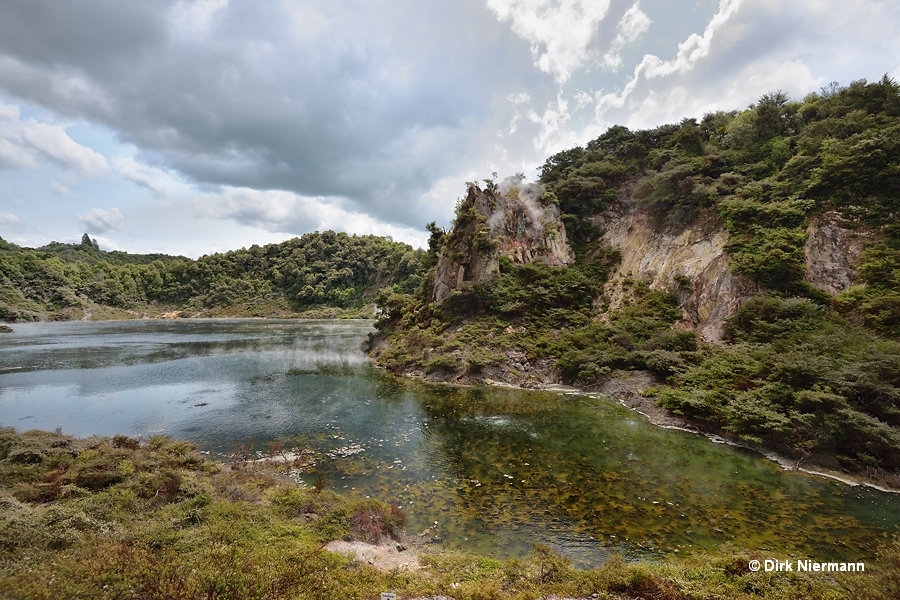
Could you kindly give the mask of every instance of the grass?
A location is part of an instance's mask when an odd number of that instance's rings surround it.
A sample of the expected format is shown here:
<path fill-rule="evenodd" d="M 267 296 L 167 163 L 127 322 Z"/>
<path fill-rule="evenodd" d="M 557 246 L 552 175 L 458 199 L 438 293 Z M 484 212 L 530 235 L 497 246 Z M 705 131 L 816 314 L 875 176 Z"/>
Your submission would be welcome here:
<path fill-rule="evenodd" d="M 215 463 L 205 460 L 191 444 L 158 435 L 142 441 L 126 437 L 76 439 L 57 432 L 0 430 L 0 597 L 12 599 L 69 598 L 214 599 L 269 598 L 370 599 L 389 589 L 405 599 L 443 594 L 459 600 L 534 599 L 555 595 L 570 597 L 683 599 L 694 598 L 894 598 L 900 586 L 900 539 L 882 548 L 879 564 L 866 565 L 868 573 L 837 577 L 814 573 L 754 573 L 748 569 L 749 560 L 769 558 L 734 548 L 653 563 L 629 563 L 615 555 L 598 569 L 579 571 L 548 547 L 537 545 L 526 558 L 504 561 L 469 554 L 421 552 L 422 569 L 411 572 L 383 572 L 324 550 L 326 541 L 343 538 L 383 542 L 402 537 L 404 515 L 399 509 L 371 500 L 352 501 L 321 487 L 302 487 L 282 475 L 286 465 L 259 463 Z"/>

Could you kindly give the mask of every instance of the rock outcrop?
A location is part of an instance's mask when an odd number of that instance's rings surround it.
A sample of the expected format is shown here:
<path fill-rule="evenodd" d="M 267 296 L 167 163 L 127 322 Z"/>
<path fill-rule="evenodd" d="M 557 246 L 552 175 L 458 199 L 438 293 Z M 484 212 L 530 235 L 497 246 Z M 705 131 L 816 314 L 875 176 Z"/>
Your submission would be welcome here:
<path fill-rule="evenodd" d="M 438 260 L 431 298 L 436 303 L 442 302 L 452 291 L 476 284 L 490 282 L 499 272 L 499 257 L 504 256 L 518 264 L 541 262 L 554 266 L 568 265 L 574 259 L 566 241 L 566 233 L 556 205 L 543 200 L 543 188 L 537 184 L 524 184 L 522 175 L 508 178 L 498 185 L 490 183 L 483 190 L 475 184 L 469 183 L 467 196 L 458 207 L 454 227 L 445 240 Z"/>
<path fill-rule="evenodd" d="M 833 210 L 822 215 L 812 218 L 807 229 L 807 240 L 804 249 L 807 272 L 806 280 L 814 287 L 831 295 L 842 292 L 854 283 L 855 273 L 860 261 L 865 239 L 870 234 L 863 230 L 858 229 Z"/>
<path fill-rule="evenodd" d="M 714 343 L 721 342 L 724 322 L 737 311 L 745 300 L 762 291 L 756 283 L 733 272 L 727 249 L 729 236 L 714 211 L 700 213 L 691 223 L 674 228 L 665 218 L 634 198 L 629 188 L 621 190 L 620 199 L 594 221 L 604 230 L 600 243 L 619 251 L 621 260 L 610 275 L 598 304 L 601 313 L 618 308 L 625 302 L 635 281 L 646 283 L 650 288 L 671 292 L 678 297 L 684 315 L 680 326 L 697 330 L 704 340 Z M 440 304 L 453 290 L 491 281 L 499 271 L 499 256 L 505 256 L 518 265 L 541 261 L 556 266 L 568 265 L 573 261 L 557 206 L 542 199 L 542 187 L 536 184 L 523 184 L 521 177 L 508 178 L 498 186 L 490 183 L 484 190 L 474 184 L 469 185 L 467 197 L 460 204 L 454 229 L 447 235 L 438 262 L 430 300 Z M 830 212 L 811 218 L 805 250 L 807 280 L 812 286 L 833 295 L 847 289 L 853 282 L 866 235 L 836 213 Z"/>
<path fill-rule="evenodd" d="M 629 281 L 640 280 L 652 288 L 672 292 L 679 298 L 683 312 L 682 326 L 696 329 L 703 339 L 715 343 L 721 342 L 723 324 L 727 318 L 734 314 L 746 299 L 762 291 L 757 284 L 733 272 L 726 248 L 729 236 L 714 213 L 702 214 L 685 226 L 673 228 L 625 191 L 619 202 L 597 219 L 605 231 L 602 237 L 604 243 L 620 252 L 621 258 L 604 289 L 604 301 L 607 309 L 615 309 L 628 297 Z M 808 237 L 805 249 L 807 280 L 812 286 L 833 295 L 843 291 L 853 283 L 866 234 L 855 229 L 837 213 L 829 212 L 811 219 L 807 232 Z"/>
<path fill-rule="evenodd" d="M 728 234 L 712 214 L 702 214 L 687 226 L 673 229 L 644 205 L 626 195 L 601 217 L 601 225 L 606 229 L 601 241 L 620 252 L 621 261 L 611 274 L 603 292 L 609 310 L 618 307 L 628 295 L 630 281 L 643 281 L 651 288 L 674 293 L 679 299 L 683 314 L 682 326 L 697 330 L 704 339 L 713 343 L 721 341 L 723 321 L 736 312 L 744 300 L 760 290 L 753 282 L 732 272 L 726 248 Z"/>

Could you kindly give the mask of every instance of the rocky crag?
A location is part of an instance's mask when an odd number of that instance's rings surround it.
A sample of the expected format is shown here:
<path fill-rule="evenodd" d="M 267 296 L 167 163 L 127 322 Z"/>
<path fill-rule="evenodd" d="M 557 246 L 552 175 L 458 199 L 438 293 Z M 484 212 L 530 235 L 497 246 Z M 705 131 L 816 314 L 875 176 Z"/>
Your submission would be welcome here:
<path fill-rule="evenodd" d="M 703 212 L 687 225 L 674 227 L 625 190 L 617 201 L 594 220 L 604 230 L 600 242 L 619 252 L 621 258 L 603 289 L 603 311 L 615 310 L 628 299 L 628 281 L 639 280 L 649 284 L 650 288 L 672 293 L 677 296 L 683 315 L 680 327 L 696 330 L 706 342 L 721 343 L 723 323 L 749 298 L 766 291 L 756 283 L 735 273 L 728 253 L 729 235 L 716 214 L 710 211 Z M 870 233 L 843 218 L 837 212 L 831 211 L 810 219 L 804 251 L 806 280 L 811 286 L 832 296 L 844 291 L 853 284 L 865 240 Z"/>
<path fill-rule="evenodd" d="M 454 290 L 461 290 L 479 283 L 489 283 L 499 272 L 499 260 L 502 255 L 517 265 L 540 262 L 553 266 L 563 266 L 573 262 L 573 257 L 566 240 L 566 230 L 560 218 L 558 206 L 545 200 L 542 187 L 537 184 L 525 184 L 522 176 L 512 176 L 498 185 L 489 180 L 484 190 L 474 183 L 468 184 L 468 191 L 457 210 L 457 219 L 442 248 L 436 269 L 430 297 L 433 302 L 440 303 Z"/>
<path fill-rule="evenodd" d="M 686 225 L 675 226 L 631 194 L 631 186 L 624 186 L 617 200 L 592 219 L 603 232 L 596 244 L 617 252 L 620 258 L 595 302 L 600 321 L 628 301 L 633 281 L 641 281 L 651 288 L 676 295 L 682 315 L 679 328 L 695 330 L 705 342 L 721 343 L 724 324 L 748 298 L 766 291 L 757 283 L 734 272 L 728 251 L 729 235 L 714 211 L 703 211 Z M 509 178 L 498 186 L 490 184 L 484 190 L 472 183 L 459 211 L 462 216 L 443 244 L 431 288 L 430 300 L 438 305 L 453 291 L 492 281 L 498 273 L 501 255 L 518 265 L 540 262 L 553 266 L 566 266 L 575 262 L 557 206 L 545 200 L 540 184 L 522 184 L 521 178 Z M 852 286 L 866 237 L 870 234 L 833 211 L 810 218 L 804 251 L 806 279 L 811 286 L 832 296 Z"/>

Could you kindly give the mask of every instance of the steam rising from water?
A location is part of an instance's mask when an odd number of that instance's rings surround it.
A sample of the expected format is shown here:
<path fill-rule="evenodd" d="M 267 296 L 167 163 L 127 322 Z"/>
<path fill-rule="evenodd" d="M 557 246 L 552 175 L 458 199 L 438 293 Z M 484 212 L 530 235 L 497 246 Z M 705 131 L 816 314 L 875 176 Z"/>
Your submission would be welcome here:
<path fill-rule="evenodd" d="M 318 371 L 324 369 L 356 369 L 370 363 L 370 358 L 363 353 L 361 349 L 349 351 L 339 351 L 324 348 L 317 344 L 298 341 L 293 348 L 269 351 L 257 357 L 259 361 L 266 364 L 268 370 L 283 372 L 294 371 Z"/>

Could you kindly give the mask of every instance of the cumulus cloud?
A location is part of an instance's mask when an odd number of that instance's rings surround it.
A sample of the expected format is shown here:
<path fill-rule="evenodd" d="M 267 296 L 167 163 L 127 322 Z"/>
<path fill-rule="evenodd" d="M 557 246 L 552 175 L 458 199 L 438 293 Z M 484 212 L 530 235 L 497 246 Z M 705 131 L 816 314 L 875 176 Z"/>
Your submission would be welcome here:
<path fill-rule="evenodd" d="M 606 17 L 610 4 L 609 0 L 487 0 L 487 5 L 501 21 L 509 21 L 515 33 L 530 43 L 536 66 L 544 72 L 552 75 L 560 83 L 567 81 L 574 70 L 585 64 L 591 56 L 591 46 L 599 23 Z"/>
<path fill-rule="evenodd" d="M 642 74 L 649 79 L 666 76 L 675 73 L 684 73 L 693 68 L 697 61 L 708 56 L 713 39 L 716 34 L 740 8 L 742 0 L 720 0 L 719 10 L 708 23 L 702 35 L 698 34 L 692 34 L 683 42 L 678 45 L 678 51 L 675 59 L 667 61 L 653 55 L 647 55 L 635 69 L 635 78 Z"/>
<path fill-rule="evenodd" d="M 890 69 L 900 61 L 900 46 L 893 40 L 900 39 L 900 5 L 862 0 L 849 0 L 849 6 L 836 0 L 824 0 L 815 7 L 765 0 L 749 3 L 738 0 L 720 0 L 708 16 L 698 15 L 693 30 L 682 28 L 682 36 L 665 45 L 655 36 L 636 37 L 634 47 L 654 45 L 654 51 L 635 57 L 637 49 L 627 44 L 618 55 L 622 60 L 621 77 L 609 70 L 602 76 L 587 78 L 583 69 L 577 85 L 560 86 L 560 98 L 530 114 L 537 131 L 532 131 L 533 146 L 545 155 L 588 141 L 617 123 L 635 129 L 650 128 L 686 117 L 701 117 L 707 112 L 745 108 L 767 92 L 782 90 L 797 100 L 833 80 L 845 83 L 861 77 L 876 80 L 885 72 L 897 77 Z M 624 16 L 629 12 L 647 9 L 635 5 L 619 14 L 616 36 L 624 30 L 638 32 L 640 19 Z M 665 27 L 672 15 L 661 14 L 657 6 L 649 15 L 657 27 Z M 623 25 L 631 19 L 631 29 Z"/>
<path fill-rule="evenodd" d="M 56 180 L 52 180 L 47 183 L 49 189 L 55 194 L 61 196 L 68 197 L 72 196 L 72 190 L 67 186 L 63 183 Z"/>
<path fill-rule="evenodd" d="M 36 168 L 41 160 L 47 160 L 65 169 L 96 179 L 101 179 L 108 171 L 108 164 L 101 154 L 74 141 L 62 126 L 39 122 L 33 119 L 21 120 L 18 106 L 0 104 L 0 167 L 16 169 Z"/>
<path fill-rule="evenodd" d="M 351 210 L 341 206 L 339 200 L 320 197 L 306 197 L 282 190 L 270 190 L 260 191 L 247 188 L 225 187 L 217 194 L 197 204 L 196 208 L 201 216 L 231 219 L 241 224 L 274 232 L 298 235 L 311 231 L 337 230 L 362 235 L 367 234 L 386 235 L 418 247 L 427 245 L 427 237 L 423 228 L 411 228 L 393 225 L 379 220 L 368 214 Z"/>
<path fill-rule="evenodd" d="M 203 35 L 209 32 L 211 22 L 217 12 L 228 4 L 228 0 L 179 0 L 172 8 L 168 15 L 171 27 L 178 34 L 185 36 L 192 36 Z"/>
<path fill-rule="evenodd" d="M 838 25 L 834 18 L 841 5 L 837 0 L 828 0 L 817 5 L 817 11 L 778 2 L 745 3 L 741 5 L 722 0 L 716 13 L 700 34 L 693 34 L 680 44 L 674 59 L 666 61 L 655 57 L 643 59 L 635 68 L 633 76 L 621 90 L 596 95 L 596 117 L 605 126 L 620 123 L 633 127 L 652 127 L 688 116 L 699 117 L 708 112 L 744 108 L 765 93 L 780 90 L 797 99 L 835 79 L 846 83 L 861 76 L 880 77 L 879 71 L 866 73 L 873 56 L 851 48 L 835 50 L 846 39 L 896 39 L 900 31 L 895 19 L 884 13 L 885 7 L 875 3 L 857 2 L 841 23 L 839 35 L 830 35 Z M 883 65 L 892 55 L 900 57 L 900 46 L 886 47 L 877 56 Z M 893 8 L 894 17 L 900 17 L 900 10 Z"/>
<path fill-rule="evenodd" d="M 648 53 L 634 69 L 633 75 L 621 90 L 609 92 L 598 91 L 595 96 L 596 111 L 599 118 L 610 109 L 622 108 L 633 94 L 643 79 L 663 78 L 677 74 L 683 75 L 691 70 L 697 62 L 708 55 L 716 33 L 740 7 L 741 0 L 720 0 L 719 10 L 707 24 L 702 35 L 694 33 L 678 45 L 677 55 L 674 59 L 667 61 Z"/>
<path fill-rule="evenodd" d="M 105 233 L 114 230 L 121 230 L 124 225 L 124 217 L 118 208 L 105 209 L 95 208 L 85 213 L 77 215 L 78 220 L 87 227 L 87 230 L 92 233 Z"/>
<path fill-rule="evenodd" d="M 822 0 L 816 3 L 730 0 L 707 1 L 688 7 L 634 0 L 482 0 L 478 2 L 397 0 L 387 3 L 353 0 L 331 3 L 303 0 L 257 3 L 250 0 L 160 0 L 156 2 L 79 3 L 33 0 L 4 4 L 0 26 L 0 169 L 29 170 L 50 162 L 67 171 L 56 184 L 42 174 L 27 194 L 71 193 L 72 212 L 90 216 L 89 208 L 148 200 L 145 193 L 103 199 L 104 188 L 121 195 L 123 179 L 150 190 L 154 205 L 199 202 L 210 215 L 265 232 L 296 234 L 324 228 L 386 233 L 408 240 L 421 236 L 422 223 L 437 219 L 446 225 L 465 181 L 477 181 L 492 173 L 532 172 L 549 154 L 590 140 L 615 123 L 642 129 L 715 110 L 743 108 L 766 92 L 781 89 L 797 99 L 831 81 L 900 76 L 900 4 L 875 0 Z M 15 212 L 30 224 L 38 220 L 27 205 Z M 24 119 L 11 102 L 43 116 Z M 74 174 L 102 182 L 74 186 Z M 78 143 L 64 124 L 79 123 Z M 246 227 L 222 226 L 222 238 Z M 129 218 L 129 237 L 137 221 Z"/>
<path fill-rule="evenodd" d="M 603 57 L 602 62 L 604 66 L 612 70 L 618 70 L 623 63 L 620 53 L 626 44 L 632 43 L 639 39 L 649 28 L 651 24 L 650 18 L 640 9 L 639 2 L 635 2 L 626 12 L 618 23 L 616 29 L 616 35 L 612 42 L 608 51 Z"/>
<path fill-rule="evenodd" d="M 106 127 L 168 171 L 178 172 L 185 181 L 206 185 L 288 190 L 302 196 L 342 197 L 380 220 L 415 226 L 427 219 L 431 209 L 420 200 L 435 181 L 457 171 L 472 154 L 485 154 L 480 131 L 510 117 L 493 115 L 493 100 L 526 89 L 540 96 L 535 84 L 545 77 L 531 68 L 528 53 L 510 52 L 521 41 L 474 3 L 442 2 L 426 8 L 416 0 L 377 4 L 362 0 L 326 5 L 310 0 L 260 4 L 249 0 L 103 4 L 82 6 L 48 0 L 34 0 L 5 8 L 0 24 L 0 88 L 63 115 L 83 118 Z"/>

